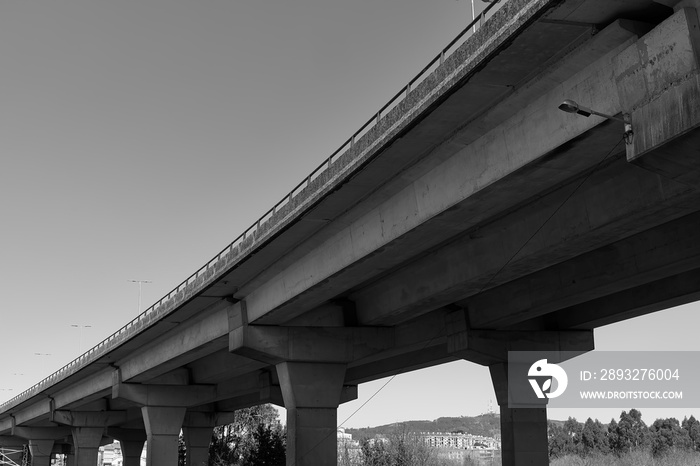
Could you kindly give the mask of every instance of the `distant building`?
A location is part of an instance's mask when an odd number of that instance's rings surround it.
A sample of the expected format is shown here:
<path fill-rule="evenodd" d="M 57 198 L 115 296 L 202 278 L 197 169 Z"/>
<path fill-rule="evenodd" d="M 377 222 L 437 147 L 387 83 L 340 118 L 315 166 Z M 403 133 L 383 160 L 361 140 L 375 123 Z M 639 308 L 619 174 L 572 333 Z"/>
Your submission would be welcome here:
<path fill-rule="evenodd" d="M 344 428 L 338 428 L 337 433 L 338 464 L 355 464 L 361 457 L 361 449 L 359 441 L 353 439 L 351 433 L 346 433 Z"/>
<path fill-rule="evenodd" d="M 487 437 L 461 433 L 423 432 L 421 436 L 427 445 L 436 448 L 447 448 L 464 450 L 467 449 L 492 449 L 490 450 L 500 449 L 500 438 Z"/>
<path fill-rule="evenodd" d="M 436 449 L 438 457 L 444 459 L 464 463 L 468 458 L 480 464 L 493 464 L 497 461 L 500 465 L 500 450 L 501 446 L 500 435 L 495 438 L 462 433 L 423 432 L 421 436 L 423 440 L 427 445 Z"/>
<path fill-rule="evenodd" d="M 123 455 L 119 441 L 114 441 L 113 443 L 100 447 L 98 457 L 98 466 L 123 466 Z M 144 444 L 140 460 L 141 466 L 146 466 L 146 445 Z"/>

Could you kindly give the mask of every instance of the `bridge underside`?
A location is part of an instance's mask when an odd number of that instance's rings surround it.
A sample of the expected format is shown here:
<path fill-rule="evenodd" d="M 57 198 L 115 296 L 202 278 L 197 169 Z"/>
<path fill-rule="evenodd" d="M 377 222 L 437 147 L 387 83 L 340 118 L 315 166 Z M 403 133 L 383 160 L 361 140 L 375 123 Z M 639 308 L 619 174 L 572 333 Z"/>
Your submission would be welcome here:
<path fill-rule="evenodd" d="M 27 444 L 43 459 L 59 447 L 75 453 L 77 464 L 94 464 L 95 449 L 107 438 L 116 438 L 135 452 L 147 436 L 149 464 L 173 464 L 181 425 L 193 465 L 205 458 L 212 427 L 227 422 L 236 409 L 272 401 L 288 410 L 288 464 L 334 464 L 336 452 L 336 407 L 356 397 L 358 383 L 463 358 L 489 367 L 501 410 L 504 465 L 547 464 L 546 409 L 519 410 L 507 408 L 507 351 L 533 349 L 587 351 L 593 349 L 593 328 L 700 299 L 700 30 L 695 2 L 636 0 L 510 0 L 436 76 L 434 81 L 414 90 L 415 110 L 385 125 L 354 169 L 243 261 L 220 273 L 177 309 L 78 372 L 0 412 L 0 434 L 5 445 Z M 630 114 L 634 134 L 632 144 L 624 143 L 622 122 L 562 113 L 556 107 L 567 98 L 608 115 Z"/>

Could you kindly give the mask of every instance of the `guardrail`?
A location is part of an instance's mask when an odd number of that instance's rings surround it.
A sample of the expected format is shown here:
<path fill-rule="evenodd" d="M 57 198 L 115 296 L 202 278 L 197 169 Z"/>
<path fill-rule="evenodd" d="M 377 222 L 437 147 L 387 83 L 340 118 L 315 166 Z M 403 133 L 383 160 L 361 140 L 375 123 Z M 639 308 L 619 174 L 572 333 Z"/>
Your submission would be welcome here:
<path fill-rule="evenodd" d="M 156 319 L 164 312 L 167 303 L 175 297 L 216 269 L 224 257 L 234 253 L 248 238 L 254 238 L 256 234 L 276 213 L 292 203 L 292 200 L 328 169 L 345 152 L 352 149 L 357 141 L 375 125 L 392 109 L 401 103 L 417 85 L 421 83 L 438 67 L 443 64 L 446 58 L 477 30 L 483 25 L 488 16 L 494 12 L 499 1 L 497 0 L 489 3 L 487 7 L 412 79 L 383 106 L 346 141 L 282 199 L 270 209 L 218 254 L 185 280 L 173 290 L 131 321 L 97 345 L 38 383 L 16 396 L 0 405 L 0 411 L 22 399 L 27 398 L 60 380 L 107 352 L 119 341 Z"/>

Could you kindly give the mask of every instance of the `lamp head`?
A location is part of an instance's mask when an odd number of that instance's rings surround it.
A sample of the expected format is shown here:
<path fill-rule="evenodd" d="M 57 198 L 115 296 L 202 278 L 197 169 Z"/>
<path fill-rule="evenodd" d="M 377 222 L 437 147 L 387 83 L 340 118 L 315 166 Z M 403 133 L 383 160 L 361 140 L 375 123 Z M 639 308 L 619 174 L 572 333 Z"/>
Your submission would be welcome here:
<path fill-rule="evenodd" d="M 569 113 L 575 113 L 584 116 L 589 117 L 592 113 L 588 108 L 580 106 L 577 102 L 567 99 L 560 104 L 558 108 L 563 111 Z"/>

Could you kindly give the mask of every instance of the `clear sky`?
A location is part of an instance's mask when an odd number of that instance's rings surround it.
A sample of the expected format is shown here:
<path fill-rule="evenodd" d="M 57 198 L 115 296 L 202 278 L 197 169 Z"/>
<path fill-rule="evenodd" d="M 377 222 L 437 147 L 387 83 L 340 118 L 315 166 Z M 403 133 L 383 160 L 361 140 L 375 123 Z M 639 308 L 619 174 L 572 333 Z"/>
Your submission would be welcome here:
<path fill-rule="evenodd" d="M 235 238 L 325 159 L 450 41 L 471 19 L 470 0 L 200 0 L 32 0 L 7 0 L 0 5 L 0 211 L 1 222 L 0 277 L 3 298 L 0 313 L 0 400 L 9 399 L 56 370 L 138 315 L 139 286 L 128 280 L 150 280 L 143 287 L 141 310 L 158 300 Z M 345 425 L 358 426 L 486 412 L 493 393 L 486 369 L 463 361 L 397 377 Z M 596 334 L 599 349 L 654 345 L 660 349 L 700 349 L 694 334 L 698 320 L 692 308 L 626 324 L 622 333 L 602 329 Z M 378 381 L 360 386 L 360 399 L 341 407 L 338 420 L 344 420 L 385 382 Z"/>

